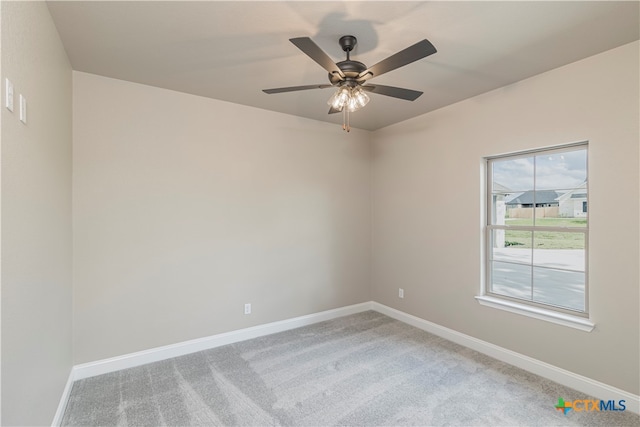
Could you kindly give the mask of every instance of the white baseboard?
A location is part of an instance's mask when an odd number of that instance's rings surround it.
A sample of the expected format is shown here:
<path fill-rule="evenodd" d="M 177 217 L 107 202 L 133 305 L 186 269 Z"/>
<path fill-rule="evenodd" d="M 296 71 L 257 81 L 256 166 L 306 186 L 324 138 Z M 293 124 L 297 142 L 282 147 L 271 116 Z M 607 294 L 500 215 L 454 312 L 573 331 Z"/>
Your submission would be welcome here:
<path fill-rule="evenodd" d="M 372 302 L 366 302 L 312 314 L 256 326 L 174 344 L 150 349 L 115 357 L 77 365 L 73 369 L 73 379 L 77 380 L 125 369 L 213 348 L 288 330 L 372 309 Z"/>
<path fill-rule="evenodd" d="M 569 387 L 593 397 L 604 400 L 625 400 L 627 410 L 636 414 L 640 413 L 640 396 L 625 391 L 557 367 L 541 361 L 470 336 L 403 312 L 376 302 L 372 302 L 372 309 L 393 318 L 451 341 L 527 371 L 533 373 L 560 384 Z"/>
<path fill-rule="evenodd" d="M 61 425 L 64 414 L 70 395 L 74 380 L 75 381 L 73 368 L 72 368 L 69 375 L 58 406 L 52 422 L 52 426 L 56 427 Z"/>

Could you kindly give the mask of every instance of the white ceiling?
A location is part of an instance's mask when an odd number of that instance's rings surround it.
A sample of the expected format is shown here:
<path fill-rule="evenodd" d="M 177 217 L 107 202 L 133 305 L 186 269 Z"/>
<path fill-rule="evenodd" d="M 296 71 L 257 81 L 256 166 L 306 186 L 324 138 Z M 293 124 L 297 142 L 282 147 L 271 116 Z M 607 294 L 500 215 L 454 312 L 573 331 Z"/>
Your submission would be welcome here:
<path fill-rule="evenodd" d="M 411 118 L 453 103 L 636 40 L 640 38 L 639 1 L 495 2 L 430 1 L 426 2 L 372 1 L 319 2 L 263 1 L 195 1 L 128 1 L 49 1 L 48 5 L 70 59 L 73 69 L 333 123 L 341 123 L 341 114 L 328 115 L 327 100 L 334 90 L 324 89 L 267 95 L 260 90 L 268 88 L 328 83 L 327 72 L 289 42 L 288 38 L 309 36 L 336 62 L 345 58 L 337 42 L 340 36 L 350 34 L 358 37 L 358 44 L 351 57 L 370 66 L 426 37 L 439 50 L 436 54 L 375 78 L 371 82 L 423 91 L 424 95 L 412 102 L 374 94 L 366 107 L 352 115 L 352 127 L 373 130 Z"/>

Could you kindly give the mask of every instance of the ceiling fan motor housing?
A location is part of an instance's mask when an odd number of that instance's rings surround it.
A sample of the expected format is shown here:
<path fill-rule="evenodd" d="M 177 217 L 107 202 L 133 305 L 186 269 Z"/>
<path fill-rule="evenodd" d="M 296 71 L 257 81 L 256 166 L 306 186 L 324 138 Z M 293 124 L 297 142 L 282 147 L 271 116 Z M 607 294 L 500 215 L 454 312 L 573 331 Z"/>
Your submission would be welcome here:
<path fill-rule="evenodd" d="M 341 82 L 346 85 L 353 86 L 357 85 L 356 80 L 360 73 L 361 73 L 367 69 L 366 65 L 358 61 L 350 60 L 350 53 L 357 44 L 357 40 L 355 36 L 350 35 L 346 35 L 339 38 L 339 43 L 343 51 L 347 52 L 347 60 L 336 63 L 336 64 L 347 78 L 342 78 L 335 73 L 329 73 L 329 79 L 332 85 L 338 84 Z"/>
<path fill-rule="evenodd" d="M 337 63 L 336 64 L 345 75 L 344 79 L 339 76 L 340 75 L 329 73 L 329 79 L 332 84 L 336 84 L 342 81 L 347 82 L 355 82 L 360 73 L 367 69 L 366 65 L 358 61 L 349 60 L 345 60 Z"/>

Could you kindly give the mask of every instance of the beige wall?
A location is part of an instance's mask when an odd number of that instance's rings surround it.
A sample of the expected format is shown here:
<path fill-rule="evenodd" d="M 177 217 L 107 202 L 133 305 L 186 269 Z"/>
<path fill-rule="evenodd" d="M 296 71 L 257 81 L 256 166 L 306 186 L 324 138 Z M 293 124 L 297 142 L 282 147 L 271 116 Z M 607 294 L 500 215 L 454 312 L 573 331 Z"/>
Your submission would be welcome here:
<path fill-rule="evenodd" d="M 42 425 L 51 423 L 72 365 L 71 326 L 71 69 L 64 50 L 44 2 L 15 2 L 1 1 L 2 87 L 4 101 L 4 77 L 10 78 L 15 87 L 15 106 L 13 114 L 1 106 L 1 236 L 1 339 L 2 343 L 1 364 L 2 425 Z M 21 92 L 26 97 L 28 124 L 24 125 L 18 121 L 18 96 Z"/>
<path fill-rule="evenodd" d="M 370 241 L 370 133 L 356 130 L 347 135 L 334 125 L 74 71 L 73 94 L 74 359 L 77 364 L 371 300 L 369 292 Z M 253 304 L 253 315 L 243 315 L 244 302 Z"/>
<path fill-rule="evenodd" d="M 372 298 L 376 301 L 472 336 L 633 393 L 639 394 L 640 327 L 639 288 L 639 213 L 637 209 L 621 209 L 621 201 L 639 193 L 639 43 L 635 42 L 379 131 L 373 135 L 373 221 Z M 589 140 L 589 260 L 591 311 L 597 329 L 588 333 L 479 305 L 474 298 L 479 292 L 482 275 L 482 159 L 486 156 Z M 398 287 L 405 289 L 405 299 L 397 299 Z"/>

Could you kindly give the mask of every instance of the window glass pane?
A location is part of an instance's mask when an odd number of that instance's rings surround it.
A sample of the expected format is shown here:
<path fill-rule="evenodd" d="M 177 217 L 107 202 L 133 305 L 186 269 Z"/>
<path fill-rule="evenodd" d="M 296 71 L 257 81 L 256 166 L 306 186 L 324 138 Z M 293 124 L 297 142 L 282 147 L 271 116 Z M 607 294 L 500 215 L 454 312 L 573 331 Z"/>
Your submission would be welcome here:
<path fill-rule="evenodd" d="M 534 234 L 533 264 L 537 266 L 553 268 L 558 268 L 583 272 L 585 271 L 585 235 L 581 233 L 546 231 L 536 231 Z"/>
<path fill-rule="evenodd" d="M 529 265 L 525 265 L 495 261 L 491 263 L 491 275 L 492 279 L 490 288 L 493 293 L 522 299 L 531 300 L 532 293 L 531 284 L 532 267 Z"/>
<path fill-rule="evenodd" d="M 576 188 L 587 181 L 587 152 L 585 148 L 579 150 L 539 155 L 535 157 L 535 186 L 536 190 L 550 190 L 571 189 Z"/>
<path fill-rule="evenodd" d="M 512 194 L 534 189 L 534 169 L 533 156 L 527 158 L 523 158 L 504 160 L 496 160 L 492 161 L 492 181 L 493 187 L 492 192 L 497 193 L 505 193 Z"/>
<path fill-rule="evenodd" d="M 528 264 L 532 264 L 532 232 L 528 231 L 500 230 L 492 230 L 492 260 Z"/>
<path fill-rule="evenodd" d="M 549 304 L 574 310 L 585 311 L 585 273 L 537 267 L 533 267 L 533 300 L 537 302 Z"/>

